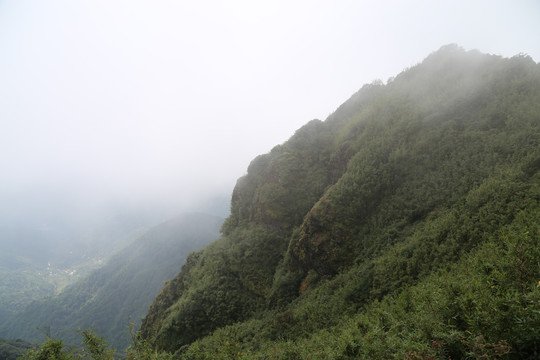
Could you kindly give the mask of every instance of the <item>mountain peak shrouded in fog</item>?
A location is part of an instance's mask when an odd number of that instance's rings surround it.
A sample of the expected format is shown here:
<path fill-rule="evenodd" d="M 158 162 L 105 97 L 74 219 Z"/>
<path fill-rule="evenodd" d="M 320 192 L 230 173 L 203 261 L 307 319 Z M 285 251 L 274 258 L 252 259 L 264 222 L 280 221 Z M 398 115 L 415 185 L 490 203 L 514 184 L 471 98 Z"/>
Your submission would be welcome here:
<path fill-rule="evenodd" d="M 94 290 L 101 284 L 86 277 L 115 264 L 112 256 L 146 238 L 142 253 L 151 251 L 157 225 L 182 212 L 202 212 L 225 219 L 219 240 L 188 257 L 179 274 L 164 285 L 142 324 L 142 335 L 149 343 L 187 358 L 253 354 L 271 358 L 305 358 L 326 348 L 337 358 L 437 358 L 492 357 L 511 349 L 517 354 L 538 353 L 537 333 L 488 311 L 502 304 L 522 304 L 528 326 L 538 323 L 534 289 L 540 274 L 514 267 L 513 255 L 521 240 L 536 265 L 533 237 L 538 197 L 538 63 L 540 59 L 540 2 L 531 0 L 516 2 L 492 1 L 322 1 L 134 1 L 0 0 L 0 323 L 21 313 L 28 304 L 49 304 L 65 316 L 81 305 L 69 295 L 63 305 L 53 300 L 76 289 L 82 278 Z M 139 276 L 153 276 L 136 262 L 117 274 L 132 285 L 135 299 Z M 105 303 L 131 300 L 103 291 L 99 298 Z M 101 311 L 88 290 L 88 312 Z M 428 303 L 434 293 L 442 294 L 437 304 Z M 58 320 L 54 312 L 45 312 L 52 324 Z M 435 316 L 415 311 L 416 302 L 420 310 L 431 309 Z M 463 278 L 459 267 L 473 270 Z M 211 221 L 213 237 L 219 221 Z M 364 308 L 382 316 L 360 313 Z M 489 293 L 506 298 L 476 296 Z M 448 278 L 436 272 L 447 268 Z"/>
<path fill-rule="evenodd" d="M 1 213 L 41 211 L 40 199 L 54 198 L 54 204 L 45 204 L 48 209 L 75 206 L 82 212 L 109 203 L 156 204 L 180 210 L 191 207 L 209 194 L 229 194 L 237 178 L 243 174 L 251 159 L 285 140 L 308 119 L 323 119 L 345 98 L 358 89 L 359 84 L 369 83 L 375 78 L 385 79 L 414 64 L 426 54 L 445 43 L 458 43 L 466 48 L 508 56 L 525 51 L 537 61 L 540 57 L 540 47 L 533 35 L 540 32 L 536 14 L 540 13 L 538 1 L 524 1 L 519 4 L 486 1 L 468 2 L 385 1 L 373 4 L 351 1 L 334 3 L 305 1 L 290 3 L 279 1 L 248 2 L 244 1 L 164 2 L 121 1 L 112 3 L 100 1 L 75 3 L 59 0 L 45 2 L 31 1 L 4 1 L 0 3 L 0 167 L 2 174 L 0 185 Z"/>
<path fill-rule="evenodd" d="M 164 285 L 141 324 L 141 335 L 159 349 L 178 355 L 181 360 L 226 357 L 232 350 L 249 358 L 306 359 L 467 358 L 469 353 L 480 359 L 508 354 L 511 359 L 536 358 L 540 347 L 539 337 L 538 288 L 540 176 L 540 66 L 527 56 L 500 57 L 449 45 L 429 54 L 422 62 L 403 71 L 386 84 L 378 81 L 365 85 L 324 121 L 314 120 L 305 124 L 286 142 L 253 159 L 245 176 L 239 179 L 232 194 L 231 213 L 222 226 L 222 237 L 188 259 L 177 276 Z"/>

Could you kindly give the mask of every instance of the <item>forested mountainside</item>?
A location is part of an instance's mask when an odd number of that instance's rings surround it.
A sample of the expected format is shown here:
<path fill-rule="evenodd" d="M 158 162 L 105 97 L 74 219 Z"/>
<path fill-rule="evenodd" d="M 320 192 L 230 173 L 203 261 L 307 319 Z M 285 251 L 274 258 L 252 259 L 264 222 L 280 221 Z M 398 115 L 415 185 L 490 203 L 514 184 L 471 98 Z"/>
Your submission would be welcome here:
<path fill-rule="evenodd" d="M 0 359 L 5 360 L 15 360 L 22 356 L 25 353 L 32 348 L 32 344 L 21 340 L 8 340 L 0 339 Z"/>
<path fill-rule="evenodd" d="M 524 54 L 506 59 L 448 45 L 388 81 L 364 86 L 324 121 L 313 120 L 296 132 L 288 141 L 253 160 L 246 175 L 238 180 L 231 200 L 231 214 L 223 225 L 221 238 L 188 257 L 179 274 L 165 284 L 142 322 L 140 336 L 162 351 L 170 352 L 180 359 L 250 358 L 271 359 L 322 359 L 393 358 L 424 359 L 495 358 L 503 356 L 516 359 L 535 358 L 540 354 L 540 235 L 539 231 L 540 169 L 540 65 Z"/>
<path fill-rule="evenodd" d="M 105 211 L 98 216 L 90 216 L 92 221 L 76 221 L 66 215 L 67 210 L 47 210 L 56 206 L 52 197 L 46 201 L 36 201 L 41 204 L 39 213 L 46 213 L 40 217 L 30 211 L 26 219 L 22 210 L 13 210 L 15 215 L 9 216 L 4 213 L 0 216 L 0 324 L 4 323 L 13 314 L 22 310 L 33 301 L 56 295 L 66 286 L 74 283 L 102 265 L 109 257 L 132 242 L 141 232 L 158 223 L 161 217 L 150 210 L 130 210 L 119 213 Z M 4 209 L 0 209 L 0 213 L 12 204 L 3 203 Z M 60 220 L 64 215 L 67 219 Z"/>
<path fill-rule="evenodd" d="M 219 231 L 224 219 L 215 216 L 197 213 L 190 213 L 165 222 L 152 228 L 137 238 L 134 242 L 111 258 L 106 265 L 66 289 L 58 295 L 42 301 L 35 301 L 0 327 L 0 335 L 5 338 L 21 338 L 32 341 L 42 340 L 44 336 L 43 328 L 53 336 L 57 336 L 73 344 L 80 343 L 80 336 L 75 330 L 91 328 L 106 336 L 108 343 L 119 349 L 125 349 L 130 343 L 129 325 L 131 321 L 138 326 L 164 281 L 171 278 L 177 273 L 188 254 L 203 247 L 220 236 Z"/>

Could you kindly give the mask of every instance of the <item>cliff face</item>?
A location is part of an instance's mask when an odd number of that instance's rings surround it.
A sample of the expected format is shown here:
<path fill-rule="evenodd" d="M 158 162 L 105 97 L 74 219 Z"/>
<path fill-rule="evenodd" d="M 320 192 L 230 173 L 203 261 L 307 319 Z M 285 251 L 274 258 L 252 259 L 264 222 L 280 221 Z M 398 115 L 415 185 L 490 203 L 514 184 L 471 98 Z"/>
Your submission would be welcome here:
<path fill-rule="evenodd" d="M 288 141 L 252 161 L 246 175 L 238 180 L 231 201 L 231 214 L 222 227 L 222 237 L 203 250 L 190 256 L 179 274 L 164 286 L 142 323 L 141 334 L 163 350 L 175 351 L 227 325 L 240 322 L 252 324 L 260 320 L 260 336 L 250 333 L 250 337 L 300 336 L 289 332 L 288 310 L 294 314 L 296 304 L 325 283 L 348 289 L 335 298 L 342 308 L 351 311 L 415 283 L 436 269 L 459 260 L 463 253 L 472 250 L 503 226 L 511 222 L 518 211 L 538 199 L 536 175 L 540 165 L 540 67 L 528 57 L 520 56 L 508 59 L 462 50 L 455 46 L 446 46 L 429 56 L 421 63 L 401 73 L 385 85 L 378 83 L 364 86 L 324 121 L 313 120 L 297 131 Z"/>

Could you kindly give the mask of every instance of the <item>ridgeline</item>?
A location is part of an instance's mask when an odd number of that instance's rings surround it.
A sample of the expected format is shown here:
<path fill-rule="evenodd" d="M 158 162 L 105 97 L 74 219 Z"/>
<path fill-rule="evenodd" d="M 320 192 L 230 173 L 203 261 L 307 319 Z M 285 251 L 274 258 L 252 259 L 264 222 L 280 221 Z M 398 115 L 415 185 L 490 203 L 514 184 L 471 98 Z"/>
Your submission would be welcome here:
<path fill-rule="evenodd" d="M 137 342 L 127 355 L 131 359 L 331 359 L 538 359 L 540 348 L 540 66 L 526 55 L 504 58 L 447 45 L 385 83 L 379 81 L 364 86 L 324 121 L 314 120 L 302 127 L 286 142 L 253 160 L 245 176 L 238 180 L 231 199 L 231 214 L 222 226 L 220 238 L 188 256 L 180 272 L 163 286 L 142 322 Z M 56 343 L 47 342 L 40 351 L 51 350 Z M 38 359 L 39 351 L 28 353 L 26 359 Z M 96 359 L 109 358 L 106 351 L 96 353 Z"/>
<path fill-rule="evenodd" d="M 468 51 L 451 44 L 428 56 L 424 61 L 389 80 L 364 86 L 324 121 L 313 120 L 297 131 L 288 141 L 252 161 L 245 176 L 239 179 L 232 195 L 231 214 L 222 227 L 222 237 L 202 250 L 189 256 L 180 273 L 163 287 L 142 323 L 141 336 L 159 349 L 184 359 L 245 358 L 277 359 L 438 358 L 492 357 L 535 358 L 540 352 L 539 182 L 540 156 L 540 66 L 525 54 L 507 58 Z"/>

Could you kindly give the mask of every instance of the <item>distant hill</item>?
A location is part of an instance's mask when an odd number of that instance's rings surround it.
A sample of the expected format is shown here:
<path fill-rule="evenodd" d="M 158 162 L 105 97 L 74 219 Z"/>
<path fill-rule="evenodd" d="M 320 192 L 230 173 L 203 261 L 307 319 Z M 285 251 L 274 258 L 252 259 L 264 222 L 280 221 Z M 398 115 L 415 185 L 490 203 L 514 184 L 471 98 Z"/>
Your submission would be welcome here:
<path fill-rule="evenodd" d="M 61 218 L 66 214 L 43 214 L 43 225 L 29 209 L 28 219 L 24 219 L 25 211 L 19 209 L 19 217 L 11 219 L 3 214 L 0 226 L 0 324 L 5 322 L 13 313 L 20 311 L 33 301 L 56 295 L 66 286 L 75 282 L 102 265 L 103 261 L 135 239 L 141 232 L 158 223 L 162 217 L 145 209 L 139 210 L 106 211 L 98 216 L 89 216 L 88 223 L 80 223 L 72 224 L 70 218 Z M 47 205 L 52 207 L 55 199 L 49 199 Z M 42 212 L 47 213 L 47 207 L 43 205 Z M 1 204 L 5 207 L 11 204 Z"/>
<path fill-rule="evenodd" d="M 16 360 L 22 355 L 27 352 L 27 350 L 34 346 L 32 344 L 21 340 L 8 340 L 0 339 L 0 359 L 5 360 Z"/>
<path fill-rule="evenodd" d="M 313 120 L 297 131 L 288 141 L 251 161 L 247 175 L 239 179 L 232 196 L 231 214 L 223 225 L 223 237 L 188 257 L 179 274 L 164 285 L 142 323 L 141 336 L 162 351 L 172 352 L 182 359 L 241 358 L 282 359 L 425 359 L 494 358 L 533 359 L 540 353 L 540 229 L 540 66 L 526 55 L 504 58 L 448 45 L 428 56 L 423 62 L 400 73 L 388 82 L 365 85 L 324 121 Z"/>
<path fill-rule="evenodd" d="M 93 272 L 87 277 L 68 287 L 58 295 L 43 301 L 35 301 L 0 327 L 1 336 L 7 338 L 21 338 L 31 341 L 37 341 L 43 339 L 43 333 L 34 328 L 39 327 L 47 328 L 53 336 L 58 336 L 74 344 L 80 342 L 80 336 L 74 331 L 91 327 L 105 336 L 111 345 L 120 349 L 124 348 L 131 342 L 128 329 L 130 321 L 138 325 L 164 281 L 174 276 L 190 252 L 200 249 L 219 236 L 219 229 L 224 219 L 214 216 L 194 213 L 184 215 L 151 228 L 139 237 L 134 242 L 111 258 L 103 267 Z"/>

